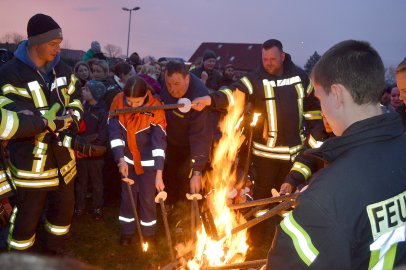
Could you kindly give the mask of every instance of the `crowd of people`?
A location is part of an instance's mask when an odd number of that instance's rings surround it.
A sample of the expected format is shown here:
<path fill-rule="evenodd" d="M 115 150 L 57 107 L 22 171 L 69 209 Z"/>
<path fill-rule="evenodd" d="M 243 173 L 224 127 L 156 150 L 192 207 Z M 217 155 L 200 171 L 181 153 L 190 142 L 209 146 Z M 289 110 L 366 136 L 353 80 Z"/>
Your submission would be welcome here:
<path fill-rule="evenodd" d="M 254 200 L 271 197 L 273 188 L 284 194 L 307 188 L 299 198 L 296 207 L 279 225 L 269 253 L 268 269 L 324 269 L 328 268 L 347 269 L 371 268 L 389 269 L 406 262 L 406 204 L 406 160 L 402 156 L 402 148 L 406 141 L 404 134 L 406 123 L 406 60 L 402 61 L 396 72 L 397 86 L 385 86 L 383 64 L 378 54 L 367 42 L 345 40 L 328 50 L 315 66 L 310 77 L 294 63 L 290 54 L 284 51 L 282 42 L 275 39 L 266 40 L 262 46 L 262 65 L 238 79 L 234 76 L 234 65 L 228 64 L 222 72 L 216 69 L 217 57 L 213 51 L 204 51 L 201 63 L 190 67 L 182 62 L 150 57 L 142 58 L 136 53 L 114 65 L 103 55 L 99 42 L 93 41 L 84 58 L 71 69 L 61 61 L 59 56 L 62 30 L 54 19 L 44 14 L 35 14 L 27 24 L 27 40 L 20 43 L 11 60 L 3 64 L 0 70 L 0 102 L 1 114 L 0 137 L 3 142 L 0 187 L 0 198 L 9 200 L 11 207 L 4 209 L 3 223 L 10 223 L 2 228 L 8 235 L 7 246 L 10 251 L 29 251 L 34 245 L 38 223 L 43 222 L 46 230 L 45 249 L 48 254 L 62 255 L 66 252 L 64 243 L 73 221 L 90 212 L 95 222 L 103 220 L 103 204 L 120 199 L 119 221 L 121 230 L 120 245 L 130 246 L 138 221 L 145 240 L 154 243 L 157 218 L 155 195 L 164 190 L 168 193 L 168 205 L 174 205 L 186 199 L 185 194 L 202 193 L 203 176 L 210 168 L 210 155 L 221 134 L 218 125 L 228 106 L 233 104 L 233 92 L 242 91 L 246 97 L 245 113 L 248 119 L 255 113 L 260 113 L 259 121 L 253 129 L 252 144 L 242 148 L 241 160 L 237 167 L 241 170 L 249 161 Z M 193 105 L 191 110 L 133 110 L 137 108 L 177 103 L 182 99 L 189 99 Z M 254 242 L 263 237 L 264 224 L 251 230 L 251 237 Z M 137 202 L 140 214 L 139 222 L 134 215 L 133 201 Z M 86 209 L 90 192 L 90 209 Z"/>

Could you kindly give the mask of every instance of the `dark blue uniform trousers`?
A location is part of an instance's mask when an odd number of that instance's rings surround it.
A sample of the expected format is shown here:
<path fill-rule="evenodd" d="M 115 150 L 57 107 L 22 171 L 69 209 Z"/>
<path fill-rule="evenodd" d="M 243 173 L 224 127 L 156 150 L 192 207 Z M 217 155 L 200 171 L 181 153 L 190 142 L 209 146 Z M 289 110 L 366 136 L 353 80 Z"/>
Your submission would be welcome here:
<path fill-rule="evenodd" d="M 155 180 L 156 171 L 144 167 L 144 173 L 140 175 L 136 175 L 132 164 L 128 164 L 129 170 L 129 174 L 128 178 L 135 180 L 135 184 L 131 185 L 132 192 L 136 206 L 139 210 L 138 215 L 140 219 L 142 234 L 147 237 L 155 235 L 156 221 L 156 204 L 154 200 L 156 195 Z M 119 216 L 119 220 L 121 228 L 121 233 L 124 235 L 132 235 L 136 228 L 135 222 L 128 189 L 126 181 L 121 183 L 121 202 Z"/>

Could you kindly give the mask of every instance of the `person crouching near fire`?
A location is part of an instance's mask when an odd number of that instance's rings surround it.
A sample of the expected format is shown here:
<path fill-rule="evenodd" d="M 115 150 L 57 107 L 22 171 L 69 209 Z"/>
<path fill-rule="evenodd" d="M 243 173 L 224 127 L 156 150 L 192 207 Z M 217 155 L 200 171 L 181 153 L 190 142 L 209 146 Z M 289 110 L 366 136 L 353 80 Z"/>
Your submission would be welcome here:
<path fill-rule="evenodd" d="M 307 153 L 327 161 L 329 165 L 316 173 L 310 180 L 309 187 L 298 197 L 295 209 L 287 215 L 278 227 L 268 257 L 266 269 L 341 269 L 392 269 L 406 262 L 406 157 L 403 152 L 406 147 L 406 137 L 400 117 L 395 113 L 383 113 L 379 105 L 384 83 L 385 68 L 380 57 L 368 42 L 348 40 L 339 43 L 327 51 L 316 64 L 312 72 L 315 94 L 320 101 L 322 111 L 336 136 L 325 141 L 319 148 L 308 150 Z"/>
<path fill-rule="evenodd" d="M 164 189 L 164 185 L 162 176 L 166 146 L 166 122 L 164 110 L 158 110 L 151 112 L 129 113 L 109 117 L 108 126 L 111 148 L 116 162 L 123 180 L 121 190 L 121 202 L 119 214 L 119 220 L 121 228 L 120 244 L 124 246 L 130 245 L 137 221 L 134 217 L 129 193 L 127 183 L 131 185 L 132 193 L 134 197 L 134 201 L 138 202 L 140 213 L 140 221 L 143 238 L 148 242 L 153 244 L 155 241 L 154 237 L 156 225 L 156 205 L 154 200 L 156 193 L 155 188 L 158 192 Z M 124 87 L 123 92 L 119 93 L 113 100 L 110 110 L 111 112 L 117 109 L 144 106 L 154 106 L 162 104 L 153 96 L 146 83 L 143 79 L 136 75 L 129 78 Z"/>

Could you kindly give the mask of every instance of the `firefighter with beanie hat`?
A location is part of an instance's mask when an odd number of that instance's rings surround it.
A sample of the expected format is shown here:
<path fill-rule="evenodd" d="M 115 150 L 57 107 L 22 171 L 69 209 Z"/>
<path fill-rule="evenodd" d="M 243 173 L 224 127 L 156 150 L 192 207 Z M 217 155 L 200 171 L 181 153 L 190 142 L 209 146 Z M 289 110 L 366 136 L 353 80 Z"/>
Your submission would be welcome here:
<path fill-rule="evenodd" d="M 79 98 L 81 89 L 80 84 L 69 67 L 60 61 L 60 44 L 63 38 L 61 28 L 52 17 L 42 14 L 37 14 L 30 18 L 27 27 L 28 40 L 21 42 L 15 52 L 15 58 L 3 65 L 0 70 L 0 85 L 1 95 L 6 97 L 27 113 L 41 117 L 46 122 L 46 127 L 28 137 L 16 140 L 11 139 L 8 144 L 10 151 L 10 172 L 17 190 L 16 204 L 13 209 L 10 221 L 10 230 L 8 244 L 10 250 L 28 251 L 34 244 L 37 226 L 43 210 L 45 214 L 45 249 L 51 254 L 64 254 L 64 241 L 69 231 L 74 207 L 74 187 L 73 180 L 76 175 L 76 165 L 72 145 L 77 145 L 75 136 L 83 111 L 81 102 Z M 67 132 L 74 135 L 65 136 Z"/>

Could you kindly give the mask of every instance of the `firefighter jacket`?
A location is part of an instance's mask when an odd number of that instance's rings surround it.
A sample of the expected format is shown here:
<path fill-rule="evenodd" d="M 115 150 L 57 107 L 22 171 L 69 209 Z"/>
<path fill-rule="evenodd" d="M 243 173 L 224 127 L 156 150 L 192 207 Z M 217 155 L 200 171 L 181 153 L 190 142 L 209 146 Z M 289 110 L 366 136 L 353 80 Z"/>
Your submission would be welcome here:
<path fill-rule="evenodd" d="M 154 170 L 163 170 L 166 146 L 166 125 L 165 114 L 162 109 L 157 111 L 122 114 L 109 118 L 108 127 L 111 148 L 117 164 L 120 158 L 124 158 L 126 162 L 133 165 L 137 175 L 144 173 L 144 168 Z M 120 92 L 113 100 L 111 107 L 111 111 L 123 108 L 131 108 L 127 103 L 125 99 L 124 93 Z M 162 105 L 148 90 L 146 99 L 143 106 L 153 106 Z"/>
<path fill-rule="evenodd" d="M 406 137 L 403 133 L 403 128 L 399 115 L 391 113 L 377 116 L 354 123 L 341 136 L 326 140 L 320 148 L 308 151 L 327 162 L 327 167 L 317 172 L 312 178 L 308 188 L 298 197 L 296 208 L 286 216 L 278 227 L 273 243 L 268 255 L 267 269 L 341 269 L 391 269 L 395 266 L 406 263 L 406 156 L 403 151 L 406 147 Z"/>
<path fill-rule="evenodd" d="M 45 124 L 41 116 L 31 115 L 27 115 L 23 113 L 17 113 L 19 110 L 11 100 L 0 95 L 0 140 L 4 141 L 8 140 L 34 136 L 37 134 L 42 132 L 45 128 Z M 8 166 L 8 162 L 5 157 L 6 153 L 2 143 L 0 148 L 0 199 L 12 196 L 14 194 L 15 186 L 11 178 L 11 175 Z"/>
<path fill-rule="evenodd" d="M 168 125 L 167 134 L 168 132 L 167 140 L 169 145 L 177 147 L 188 148 L 190 149 L 191 162 L 191 169 L 194 171 L 203 171 L 208 161 L 213 138 L 212 124 L 210 116 L 210 112 L 209 108 L 206 108 L 201 111 L 191 110 L 189 112 L 183 113 L 178 110 L 166 110 L 165 113 Z M 195 98 L 208 95 L 208 90 L 198 77 L 190 73 L 190 80 L 188 88 L 183 98 L 194 100 Z M 166 104 L 176 104 L 179 100 L 171 96 L 166 86 L 165 86 L 161 94 L 161 100 Z"/>
<path fill-rule="evenodd" d="M 57 115 L 61 116 L 69 112 L 73 114 L 74 122 L 70 128 L 75 132 L 83 112 L 81 103 L 79 99 L 80 93 L 79 82 L 68 67 L 60 62 L 59 54 L 47 67 L 46 71 L 39 70 L 31 60 L 28 54 L 27 41 L 20 44 L 15 53 L 15 58 L 1 67 L 0 74 L 0 82 L 1 94 L 13 101 L 18 107 L 32 112 L 36 115 L 40 116 L 47 112 L 53 104 L 59 103 L 62 108 Z M 54 189 L 63 181 L 66 185 L 76 176 L 76 166 L 73 152 L 70 147 L 70 142 L 59 139 L 56 133 L 52 133 L 47 130 L 43 130 L 34 136 L 18 139 L 14 139 L 9 142 L 10 156 L 10 169 L 15 185 L 19 188 Z"/>
<path fill-rule="evenodd" d="M 266 158 L 293 161 L 296 156 L 302 148 L 306 137 L 305 128 L 310 131 L 316 126 L 322 125 L 320 109 L 319 103 L 313 93 L 313 87 L 304 71 L 294 65 L 290 57 L 287 53 L 283 64 L 284 71 L 282 76 L 274 76 L 267 73 L 262 66 L 256 70 L 249 73 L 231 86 L 210 94 L 212 101 L 212 106 L 218 109 L 226 107 L 232 100 L 232 91 L 239 90 L 243 92 L 248 96 L 248 101 L 252 104 L 251 112 L 261 114 L 253 132 L 252 153 L 253 155 Z"/>

